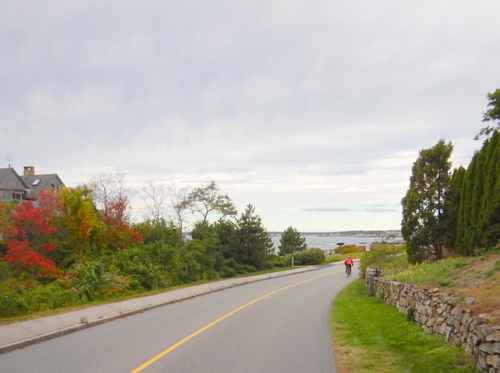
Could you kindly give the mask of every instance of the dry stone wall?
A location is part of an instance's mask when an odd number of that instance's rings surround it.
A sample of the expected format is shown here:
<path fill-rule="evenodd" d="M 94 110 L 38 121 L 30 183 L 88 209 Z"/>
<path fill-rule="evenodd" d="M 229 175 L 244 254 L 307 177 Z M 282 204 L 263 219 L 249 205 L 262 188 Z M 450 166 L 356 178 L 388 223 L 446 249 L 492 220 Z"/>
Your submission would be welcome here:
<path fill-rule="evenodd" d="M 465 351 L 473 356 L 476 367 L 480 372 L 500 373 L 500 326 L 491 324 L 488 315 L 474 315 L 472 311 L 457 298 L 441 292 L 439 288 L 429 289 L 423 289 L 411 284 L 390 281 L 381 277 L 381 273 L 377 270 L 368 268 L 366 272 L 365 282 L 371 294 L 380 298 L 385 302 L 393 305 L 410 319 L 417 323 L 425 330 L 438 336 L 444 340 L 464 347 Z"/>

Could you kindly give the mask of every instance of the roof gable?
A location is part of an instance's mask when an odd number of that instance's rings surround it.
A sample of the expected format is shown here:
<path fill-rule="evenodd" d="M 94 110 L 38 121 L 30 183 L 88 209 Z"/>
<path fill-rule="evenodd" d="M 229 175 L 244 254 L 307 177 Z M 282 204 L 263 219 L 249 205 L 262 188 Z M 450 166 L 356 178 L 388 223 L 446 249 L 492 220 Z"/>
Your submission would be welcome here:
<path fill-rule="evenodd" d="M 28 186 L 25 182 L 17 173 L 13 168 L 0 168 L 0 189 L 21 191 L 24 192 L 27 188 L 28 190 Z"/>
<path fill-rule="evenodd" d="M 57 174 L 42 174 L 40 175 L 27 175 L 21 176 L 27 186 L 31 195 L 35 196 L 42 190 L 50 190 L 54 186 L 64 186 L 64 184 L 61 180 Z"/>

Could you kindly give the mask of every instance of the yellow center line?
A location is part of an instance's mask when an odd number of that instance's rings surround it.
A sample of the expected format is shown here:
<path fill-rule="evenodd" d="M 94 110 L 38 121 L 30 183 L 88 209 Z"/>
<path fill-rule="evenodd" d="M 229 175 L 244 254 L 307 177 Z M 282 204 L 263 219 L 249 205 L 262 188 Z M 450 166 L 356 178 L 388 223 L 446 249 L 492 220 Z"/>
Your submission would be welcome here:
<path fill-rule="evenodd" d="M 243 305 L 232 311 L 226 314 L 221 317 L 189 335 L 155 356 L 138 367 L 129 373 L 137 373 L 143 370 L 158 360 L 193 338 L 208 329 L 225 319 L 243 309 L 259 301 L 277 293 L 295 286 L 309 282 L 324 277 L 328 276 L 341 271 L 336 271 L 331 273 L 330 273 L 306 280 L 284 287 L 262 296 L 248 303 Z"/>

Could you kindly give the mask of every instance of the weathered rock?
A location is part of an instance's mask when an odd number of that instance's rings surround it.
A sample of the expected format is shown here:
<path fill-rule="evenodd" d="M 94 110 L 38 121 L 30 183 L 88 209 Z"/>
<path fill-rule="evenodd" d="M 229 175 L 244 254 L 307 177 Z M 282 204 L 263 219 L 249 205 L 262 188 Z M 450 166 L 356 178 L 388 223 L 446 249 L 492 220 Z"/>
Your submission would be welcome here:
<path fill-rule="evenodd" d="M 493 368 L 498 369 L 500 368 L 500 356 L 498 355 L 488 355 L 486 358 L 486 363 Z"/>

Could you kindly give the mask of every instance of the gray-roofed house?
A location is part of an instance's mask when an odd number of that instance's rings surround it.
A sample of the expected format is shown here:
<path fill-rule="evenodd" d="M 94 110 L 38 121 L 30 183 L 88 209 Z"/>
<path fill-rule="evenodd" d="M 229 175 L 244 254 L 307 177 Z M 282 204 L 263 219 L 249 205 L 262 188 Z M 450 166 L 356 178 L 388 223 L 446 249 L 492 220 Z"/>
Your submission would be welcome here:
<path fill-rule="evenodd" d="M 0 201 L 21 200 L 26 199 L 26 192 L 29 188 L 23 180 L 13 168 L 9 167 L 10 168 L 0 168 Z"/>
<path fill-rule="evenodd" d="M 24 173 L 21 177 L 24 182 L 25 182 L 29 189 L 27 192 L 27 199 L 36 199 L 40 191 L 45 190 L 52 191 L 50 192 L 60 193 L 64 184 L 57 174 L 35 174 L 35 168 L 31 166 L 24 166 Z"/>
<path fill-rule="evenodd" d="M 36 200 L 40 191 L 45 190 L 57 193 L 60 193 L 64 185 L 64 184 L 57 174 L 35 174 L 35 168 L 31 166 L 25 166 L 23 175 L 19 176 L 13 168 L 0 169 L 0 200 L 7 201 L 14 199 L 23 200 Z"/>

